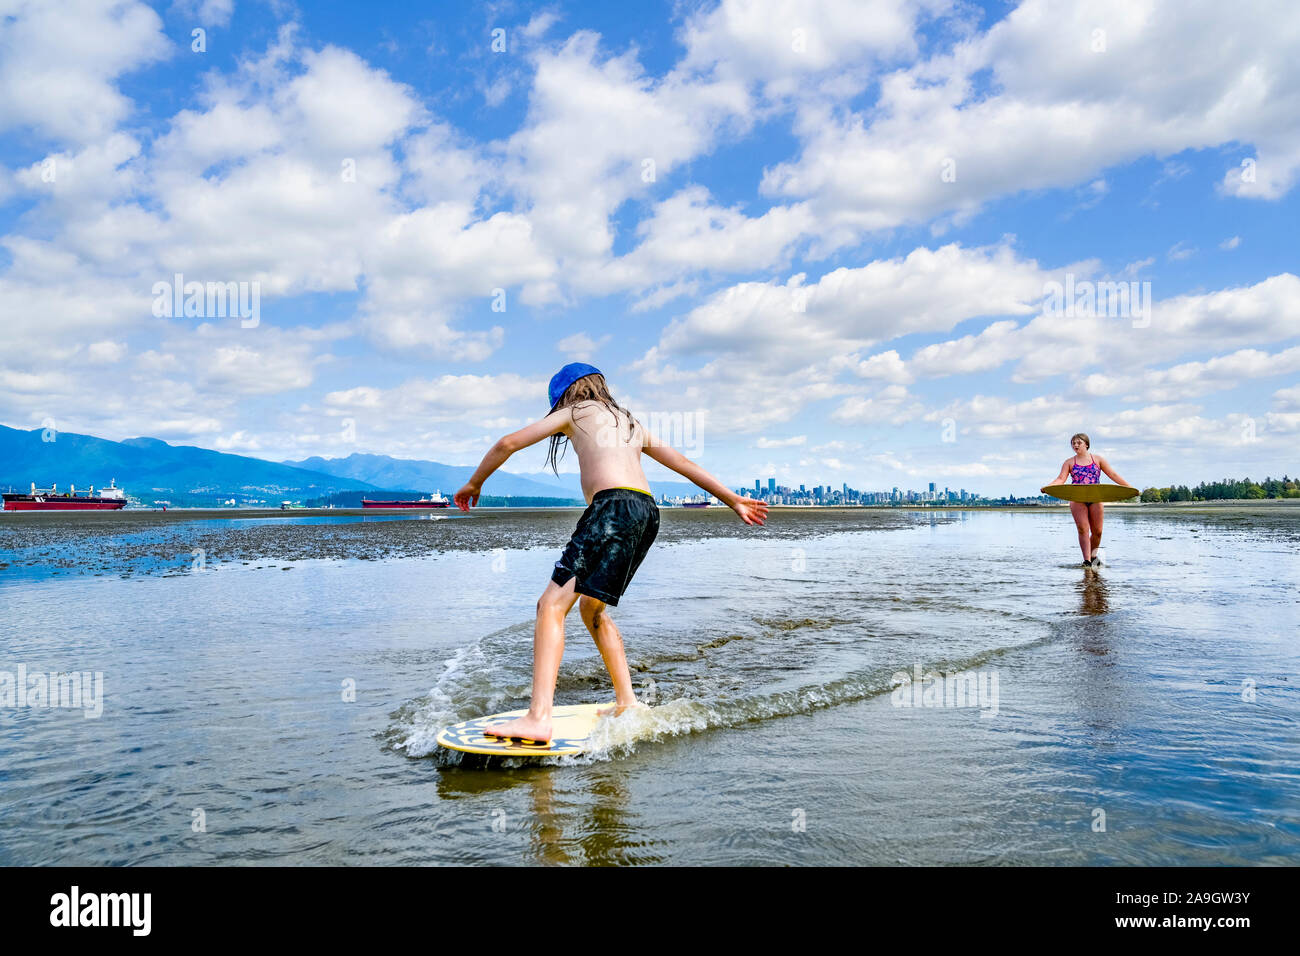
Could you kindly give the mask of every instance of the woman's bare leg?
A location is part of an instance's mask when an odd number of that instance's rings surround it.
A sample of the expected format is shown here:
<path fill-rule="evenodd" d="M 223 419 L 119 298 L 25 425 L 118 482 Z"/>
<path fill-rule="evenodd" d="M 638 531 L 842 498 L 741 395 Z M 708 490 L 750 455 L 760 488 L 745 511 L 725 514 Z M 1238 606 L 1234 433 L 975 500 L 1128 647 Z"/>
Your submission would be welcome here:
<path fill-rule="evenodd" d="M 537 603 L 537 616 L 535 626 L 533 684 L 529 711 L 526 715 L 506 723 L 492 725 L 484 730 L 485 734 L 506 737 L 518 737 L 536 740 L 551 740 L 551 719 L 554 691 L 564 648 L 564 621 L 576 598 L 576 578 L 571 578 L 563 588 L 551 581 Z"/>
<path fill-rule="evenodd" d="M 1089 506 L 1081 502 L 1070 502 L 1070 508 L 1071 514 L 1076 524 L 1078 534 L 1078 538 L 1084 561 L 1090 561 L 1092 556 L 1091 545 L 1091 539 L 1092 535 L 1089 516 Z"/>
<path fill-rule="evenodd" d="M 1103 504 L 1099 502 L 1089 505 L 1088 514 L 1091 531 L 1090 550 L 1094 555 L 1100 547 L 1103 528 Z"/>
<path fill-rule="evenodd" d="M 620 713 L 625 709 L 637 703 L 620 633 L 611 616 L 607 613 L 608 605 L 598 599 L 583 594 L 578 600 L 580 615 L 596 643 L 614 686 L 616 697 L 616 707 L 599 713 Z"/>

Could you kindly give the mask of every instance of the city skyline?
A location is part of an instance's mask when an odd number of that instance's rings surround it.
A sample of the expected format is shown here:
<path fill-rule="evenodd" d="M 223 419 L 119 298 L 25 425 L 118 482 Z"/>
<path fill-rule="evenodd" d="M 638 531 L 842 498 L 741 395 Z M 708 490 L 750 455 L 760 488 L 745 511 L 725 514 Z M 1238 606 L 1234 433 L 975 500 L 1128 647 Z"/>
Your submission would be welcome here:
<path fill-rule="evenodd" d="M 839 488 L 833 488 L 828 484 L 809 487 L 807 482 L 800 483 L 797 489 L 792 485 L 778 485 L 774 477 L 769 477 L 765 488 L 760 479 L 755 479 L 753 488 L 741 487 L 731 489 L 737 493 L 771 502 L 771 498 L 780 498 L 782 504 L 799 503 L 804 500 L 812 502 L 831 501 L 874 504 L 943 502 L 948 503 L 960 503 L 981 500 L 997 500 L 1013 497 L 1038 498 L 1042 495 L 1026 496 L 1015 495 L 991 496 L 977 495 L 964 488 L 952 489 L 946 486 L 939 492 L 936 482 L 930 482 L 928 490 L 915 491 L 894 486 L 891 490 L 870 491 L 853 487 L 846 482 L 841 482 Z"/>

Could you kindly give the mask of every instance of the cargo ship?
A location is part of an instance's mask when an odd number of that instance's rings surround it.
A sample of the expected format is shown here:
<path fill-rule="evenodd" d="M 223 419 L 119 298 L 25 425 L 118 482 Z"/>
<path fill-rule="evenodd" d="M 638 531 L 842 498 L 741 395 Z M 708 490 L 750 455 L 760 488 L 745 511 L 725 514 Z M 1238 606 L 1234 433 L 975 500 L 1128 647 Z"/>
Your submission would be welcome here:
<path fill-rule="evenodd" d="M 452 504 L 451 500 L 441 495 L 439 491 L 435 491 L 430 497 L 418 500 L 373 500 L 362 498 L 362 508 L 403 509 L 415 509 L 448 508 Z"/>
<path fill-rule="evenodd" d="M 688 501 L 683 501 L 681 506 L 685 508 L 702 508 L 721 503 L 719 499 L 711 495 L 706 496 L 700 496 Z"/>
<path fill-rule="evenodd" d="M 94 486 L 90 487 L 89 492 L 78 495 L 73 485 L 67 493 L 59 493 L 55 484 L 49 489 L 39 489 L 32 483 L 30 493 L 3 493 L 3 511 L 117 510 L 125 507 L 127 501 L 125 491 L 116 487 L 114 478 L 107 489 L 101 489 L 97 495 Z"/>

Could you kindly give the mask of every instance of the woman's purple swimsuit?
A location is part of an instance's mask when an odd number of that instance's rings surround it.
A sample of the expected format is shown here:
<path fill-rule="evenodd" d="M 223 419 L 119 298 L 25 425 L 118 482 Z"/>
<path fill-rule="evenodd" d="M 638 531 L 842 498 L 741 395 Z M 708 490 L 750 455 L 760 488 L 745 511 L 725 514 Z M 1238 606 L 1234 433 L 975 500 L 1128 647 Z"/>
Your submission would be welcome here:
<path fill-rule="evenodd" d="M 1091 464 L 1082 466 L 1077 464 L 1072 465 L 1071 470 L 1071 480 L 1073 484 L 1092 484 L 1099 483 L 1100 479 L 1100 472 L 1099 467 L 1095 461 Z"/>

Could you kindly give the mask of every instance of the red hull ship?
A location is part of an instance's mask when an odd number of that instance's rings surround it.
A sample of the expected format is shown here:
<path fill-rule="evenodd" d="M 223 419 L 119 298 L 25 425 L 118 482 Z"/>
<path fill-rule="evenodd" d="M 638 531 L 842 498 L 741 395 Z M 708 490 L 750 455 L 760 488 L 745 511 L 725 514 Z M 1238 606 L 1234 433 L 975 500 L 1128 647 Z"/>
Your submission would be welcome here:
<path fill-rule="evenodd" d="M 417 500 L 373 500 L 362 498 L 362 508 L 403 509 L 417 509 L 448 508 L 452 502 L 436 491 L 428 498 Z"/>
<path fill-rule="evenodd" d="M 121 510 L 127 502 L 124 490 L 116 487 L 114 478 L 108 489 L 102 489 L 97 496 L 93 484 L 87 494 L 77 495 L 73 485 L 68 493 L 57 493 L 57 484 L 48 489 L 38 489 L 32 484 L 30 493 L 3 493 L 3 510 L 8 511 Z"/>

